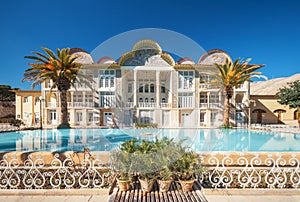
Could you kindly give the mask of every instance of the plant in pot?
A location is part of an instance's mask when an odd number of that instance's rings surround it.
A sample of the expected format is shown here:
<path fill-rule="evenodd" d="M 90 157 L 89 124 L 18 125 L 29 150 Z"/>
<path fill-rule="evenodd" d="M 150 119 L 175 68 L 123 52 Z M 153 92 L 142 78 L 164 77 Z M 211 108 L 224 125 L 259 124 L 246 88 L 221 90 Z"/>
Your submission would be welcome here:
<path fill-rule="evenodd" d="M 191 151 L 189 151 L 187 147 L 180 146 L 182 147 L 178 148 L 181 150 L 181 157 L 176 161 L 174 163 L 172 168 L 181 185 L 183 191 L 191 191 L 195 180 L 195 177 L 200 175 L 203 171 L 203 167 L 200 161 L 199 157 L 195 152 Z"/>
<path fill-rule="evenodd" d="M 156 171 L 157 171 L 156 150 L 155 143 L 150 141 L 143 140 L 139 145 L 137 150 L 134 154 L 135 162 L 134 166 L 134 170 L 139 174 L 139 181 L 141 185 L 141 188 L 144 194 L 151 192 L 152 189 L 157 177 Z"/>
<path fill-rule="evenodd" d="M 114 172 L 117 179 L 118 184 L 121 191 L 126 191 L 130 189 L 131 183 L 132 178 L 134 170 L 133 171 L 134 159 L 134 152 L 136 151 L 137 147 L 137 140 L 129 140 L 120 145 L 116 150 L 112 151 L 110 156 L 111 166 Z"/>
<path fill-rule="evenodd" d="M 159 190 L 160 192 L 164 192 L 168 191 L 173 180 L 173 176 L 174 174 L 171 168 L 172 164 L 180 157 L 180 155 L 177 144 L 173 139 L 164 138 L 160 140 L 156 140 L 155 144 L 157 152 L 156 159 L 156 161 L 159 167 L 158 168 L 157 174 Z"/>

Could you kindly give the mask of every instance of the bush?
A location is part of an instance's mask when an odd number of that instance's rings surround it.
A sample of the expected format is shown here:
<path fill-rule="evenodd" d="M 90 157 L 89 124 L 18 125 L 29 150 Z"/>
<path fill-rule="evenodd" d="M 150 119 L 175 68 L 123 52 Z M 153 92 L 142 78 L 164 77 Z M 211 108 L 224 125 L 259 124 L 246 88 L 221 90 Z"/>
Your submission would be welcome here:
<path fill-rule="evenodd" d="M 139 128 L 157 128 L 157 124 L 155 123 L 135 123 L 135 126 Z"/>
<path fill-rule="evenodd" d="M 9 124 L 12 126 L 14 126 L 18 128 L 19 131 L 22 124 L 23 125 L 24 125 L 23 121 L 19 119 L 15 119 Z"/>
<path fill-rule="evenodd" d="M 57 128 L 58 129 L 70 129 L 71 127 L 69 123 L 64 123 L 60 124 Z"/>

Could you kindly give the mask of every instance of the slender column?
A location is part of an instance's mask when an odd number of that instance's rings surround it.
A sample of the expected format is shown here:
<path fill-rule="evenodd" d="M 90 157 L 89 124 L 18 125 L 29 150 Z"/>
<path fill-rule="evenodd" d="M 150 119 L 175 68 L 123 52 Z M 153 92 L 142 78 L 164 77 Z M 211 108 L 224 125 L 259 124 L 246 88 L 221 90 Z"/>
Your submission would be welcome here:
<path fill-rule="evenodd" d="M 171 71 L 170 73 L 169 82 L 170 80 L 169 89 L 170 87 L 169 92 L 168 103 L 170 103 L 172 108 L 173 103 L 173 81 L 172 72 L 174 71 Z"/>
<path fill-rule="evenodd" d="M 158 109 L 160 106 L 160 71 L 156 71 L 156 105 Z"/>
<path fill-rule="evenodd" d="M 84 92 L 86 91 L 82 92 L 82 98 L 83 100 L 82 99 L 83 107 L 86 107 L 86 92 Z"/>
<path fill-rule="evenodd" d="M 134 106 L 137 106 L 137 82 L 138 84 L 137 79 L 137 71 L 135 70 L 133 70 L 134 74 L 133 83 L 133 102 Z"/>
<path fill-rule="evenodd" d="M 75 106 L 74 105 L 74 92 L 72 91 L 70 92 L 71 96 L 71 107 Z"/>

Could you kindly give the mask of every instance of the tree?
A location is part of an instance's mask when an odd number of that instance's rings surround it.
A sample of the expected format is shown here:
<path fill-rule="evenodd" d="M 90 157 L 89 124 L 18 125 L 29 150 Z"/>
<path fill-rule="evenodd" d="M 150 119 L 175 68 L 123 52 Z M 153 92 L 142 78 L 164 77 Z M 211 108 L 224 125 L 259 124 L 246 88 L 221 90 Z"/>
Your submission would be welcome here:
<path fill-rule="evenodd" d="M 298 120 L 298 124 L 300 128 L 300 81 L 298 80 L 293 82 L 288 83 L 288 86 L 286 87 L 280 88 L 278 92 L 276 93 L 276 97 L 279 99 L 278 102 L 283 105 L 287 105 L 291 108 L 297 108 Z"/>
<path fill-rule="evenodd" d="M 56 49 L 56 55 L 49 48 L 42 47 L 42 50 L 46 53 L 35 52 L 31 52 L 35 55 L 31 56 L 25 56 L 25 58 L 34 60 L 36 63 L 29 63 L 30 68 L 25 71 L 23 81 L 33 81 L 32 88 L 36 87 L 47 80 L 53 80 L 53 84 L 50 89 L 53 90 L 53 88 L 57 88 L 59 95 L 61 112 L 60 115 L 61 115 L 59 128 L 69 128 L 70 126 L 68 122 L 67 95 L 67 91 L 73 86 L 77 83 L 83 83 L 90 84 L 91 81 L 82 73 L 82 64 L 75 62 L 78 56 L 70 54 L 70 48 Z"/>
<path fill-rule="evenodd" d="M 251 59 L 241 60 L 242 59 L 237 59 L 233 62 L 227 59 L 225 63 L 221 65 L 222 64 L 215 64 L 219 72 L 216 76 L 216 77 L 219 81 L 221 84 L 222 90 L 225 97 L 224 102 L 224 113 L 223 122 L 224 126 L 230 126 L 230 120 L 229 122 L 230 112 L 230 101 L 232 97 L 234 92 L 234 88 L 235 88 L 241 85 L 246 81 L 249 81 L 252 77 L 253 75 L 257 75 L 262 73 L 260 72 L 253 72 L 256 70 L 262 67 L 264 65 L 251 65 L 247 64 L 251 61 Z"/>
<path fill-rule="evenodd" d="M 12 89 L 10 85 L 0 85 L 0 101 L 15 101 L 15 92 L 13 92 L 13 90 L 17 90 L 19 88 L 16 88 Z"/>

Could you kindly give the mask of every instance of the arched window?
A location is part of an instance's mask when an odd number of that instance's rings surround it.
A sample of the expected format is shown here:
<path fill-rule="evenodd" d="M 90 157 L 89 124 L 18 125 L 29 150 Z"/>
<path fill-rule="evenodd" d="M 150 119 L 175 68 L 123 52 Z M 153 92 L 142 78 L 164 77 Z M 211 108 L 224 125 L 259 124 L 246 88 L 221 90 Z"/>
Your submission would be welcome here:
<path fill-rule="evenodd" d="M 154 93 L 154 88 L 155 90 L 154 85 L 154 84 L 150 84 L 150 93 Z"/>
<path fill-rule="evenodd" d="M 148 93 L 149 91 L 149 84 L 145 84 L 145 93 Z"/>
<path fill-rule="evenodd" d="M 266 113 L 266 111 L 262 109 L 256 109 L 251 112 L 253 113 L 257 113 L 256 122 L 257 123 L 262 123 L 262 113 Z"/>
<path fill-rule="evenodd" d="M 299 116 L 298 118 L 298 110 L 295 110 L 294 113 L 294 120 L 298 120 Z"/>
<path fill-rule="evenodd" d="M 281 114 L 286 113 L 286 110 L 281 109 L 277 109 L 272 112 L 277 113 L 277 122 L 280 123 L 283 121 L 283 115 Z"/>

